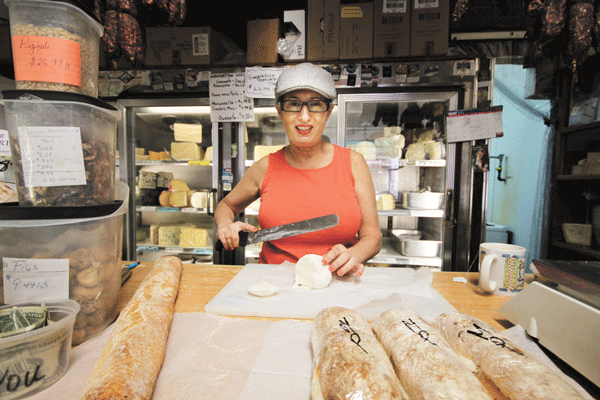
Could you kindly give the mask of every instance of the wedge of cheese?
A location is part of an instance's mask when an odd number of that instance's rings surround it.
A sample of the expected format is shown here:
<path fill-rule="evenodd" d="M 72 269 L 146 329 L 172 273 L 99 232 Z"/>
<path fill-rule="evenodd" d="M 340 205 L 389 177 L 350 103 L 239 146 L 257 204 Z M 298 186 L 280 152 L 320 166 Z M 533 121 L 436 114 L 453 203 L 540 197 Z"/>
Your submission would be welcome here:
<path fill-rule="evenodd" d="M 150 151 L 149 149 L 148 153 L 150 160 L 155 161 L 160 161 L 161 159 L 160 152 Z"/>
<path fill-rule="evenodd" d="M 171 192 L 171 194 L 169 198 L 169 203 L 171 207 L 187 207 L 188 205 L 188 200 L 187 191 L 173 191 L 175 192 Z"/>
<path fill-rule="evenodd" d="M 169 183 L 168 187 L 170 191 L 174 192 L 177 191 L 189 191 L 190 189 L 186 182 L 180 179 L 172 179 Z"/>
<path fill-rule="evenodd" d="M 425 143 L 413 143 L 408 146 L 406 151 L 405 158 L 408 160 L 424 160 L 425 158 Z"/>
<path fill-rule="evenodd" d="M 376 196 L 376 202 L 377 210 L 391 210 L 395 209 L 396 204 L 395 203 L 395 199 L 393 195 L 391 194 L 381 194 Z"/>
<path fill-rule="evenodd" d="M 171 142 L 171 158 L 175 160 L 181 161 L 198 160 L 202 160 L 204 156 L 204 152 L 203 148 L 196 143 L 192 142 Z"/>
<path fill-rule="evenodd" d="M 139 172 L 139 176 L 138 185 L 140 189 L 155 189 L 157 186 L 157 173 L 142 170 Z"/>
<path fill-rule="evenodd" d="M 168 188 L 170 182 L 173 178 L 174 177 L 172 172 L 168 172 L 160 171 L 158 172 L 157 173 L 157 179 L 156 186 L 160 188 Z"/>
<path fill-rule="evenodd" d="M 212 162 L 213 160 L 213 148 L 214 147 L 210 146 L 206 148 L 204 156 L 204 160 Z"/>
<path fill-rule="evenodd" d="M 179 247 L 189 247 L 200 248 L 208 246 L 208 231 L 205 229 L 194 227 L 181 227 Z"/>
<path fill-rule="evenodd" d="M 150 239 L 150 243 L 154 245 L 158 245 L 159 241 L 159 231 L 160 225 L 156 224 L 151 224 L 150 227 L 149 233 Z"/>
<path fill-rule="evenodd" d="M 173 127 L 174 133 L 174 137 L 176 141 L 202 143 L 202 125 L 196 124 L 174 123 Z"/>
<path fill-rule="evenodd" d="M 254 148 L 254 160 L 257 161 L 266 156 L 279 150 L 285 146 L 283 145 L 274 145 L 270 146 L 262 145 L 256 145 Z"/>
<path fill-rule="evenodd" d="M 158 232 L 158 246 L 179 246 L 180 240 L 181 231 L 182 227 L 178 225 L 164 225 L 159 227 Z"/>
<path fill-rule="evenodd" d="M 444 151 L 442 142 L 438 141 L 434 142 L 430 142 L 424 143 L 425 149 L 425 158 L 427 159 L 434 160 L 443 159 L 444 157 Z"/>
<path fill-rule="evenodd" d="M 358 153 L 362 154 L 365 160 L 375 160 L 377 157 L 377 148 L 374 142 L 367 141 L 363 141 L 351 146 L 350 147 Z"/>

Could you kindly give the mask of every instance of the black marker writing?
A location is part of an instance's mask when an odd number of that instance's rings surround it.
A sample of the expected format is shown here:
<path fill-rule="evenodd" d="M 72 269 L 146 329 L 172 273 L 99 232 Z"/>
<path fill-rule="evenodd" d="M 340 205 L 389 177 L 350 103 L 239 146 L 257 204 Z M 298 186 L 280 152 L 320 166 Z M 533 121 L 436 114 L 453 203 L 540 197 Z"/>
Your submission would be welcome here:
<path fill-rule="evenodd" d="M 518 354 L 523 355 L 523 354 L 520 350 L 509 347 L 503 339 L 493 335 L 487 330 L 475 324 L 472 325 L 478 330 L 474 331 L 470 330 L 466 330 L 466 332 L 473 335 L 485 340 L 488 340 L 494 344 L 499 347 L 505 348 Z M 488 337 L 484 336 L 487 334 Z"/>
<path fill-rule="evenodd" d="M 350 340 L 363 350 L 366 354 L 367 352 L 360 344 L 361 339 L 359 334 L 356 332 L 354 330 L 349 324 L 346 318 L 344 316 L 343 320 L 339 320 L 340 324 L 340 328 L 341 326 L 346 332 L 350 333 Z"/>
<path fill-rule="evenodd" d="M 425 341 L 437 346 L 437 344 L 429 340 L 429 332 L 420 328 L 416 322 L 415 322 L 410 318 L 409 317 L 408 321 L 404 320 L 402 321 L 407 328 L 412 332 L 416 333 Z"/>

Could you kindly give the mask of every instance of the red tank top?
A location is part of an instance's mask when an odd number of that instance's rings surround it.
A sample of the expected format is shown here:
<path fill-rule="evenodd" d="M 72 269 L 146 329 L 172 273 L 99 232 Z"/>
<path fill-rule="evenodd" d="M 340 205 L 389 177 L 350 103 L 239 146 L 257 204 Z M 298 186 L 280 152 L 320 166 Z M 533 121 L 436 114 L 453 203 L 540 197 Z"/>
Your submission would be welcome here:
<path fill-rule="evenodd" d="M 336 227 L 314 232 L 263 243 L 259 261 L 266 264 L 280 264 L 286 260 L 294 263 L 301 257 L 307 254 L 325 255 L 335 244 L 354 245 L 357 241 L 357 236 L 361 221 L 361 215 L 355 190 L 351 166 L 351 150 L 334 145 L 334 154 L 333 161 L 323 168 L 311 169 L 299 169 L 291 167 L 285 159 L 283 149 L 269 155 L 268 166 L 262 185 L 260 195 L 261 199 L 258 220 L 262 229 L 336 213 L 339 217 L 339 223 Z"/>

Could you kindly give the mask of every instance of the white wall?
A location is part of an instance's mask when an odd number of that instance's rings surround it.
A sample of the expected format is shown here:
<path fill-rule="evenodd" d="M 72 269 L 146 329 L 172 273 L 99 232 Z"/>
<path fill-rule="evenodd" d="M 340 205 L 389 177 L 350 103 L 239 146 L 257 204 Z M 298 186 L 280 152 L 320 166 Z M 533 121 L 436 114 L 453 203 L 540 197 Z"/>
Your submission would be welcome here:
<path fill-rule="evenodd" d="M 507 179 L 504 183 L 497 180 L 498 159 L 490 159 L 489 193 L 487 221 L 506 226 L 513 232 L 513 243 L 528 249 L 527 267 L 533 258 L 540 258 L 539 247 L 541 239 L 540 199 L 547 187 L 542 178 L 545 173 L 543 167 L 552 148 L 548 146 L 549 132 L 539 113 L 549 116 L 550 104 L 549 100 L 526 100 L 524 91 L 526 74 L 522 66 L 516 65 L 502 64 L 495 67 L 494 105 L 503 105 L 503 123 L 504 137 L 490 140 L 490 156 L 504 155 L 502 177 Z M 507 93 L 498 89 L 498 82 L 503 86 L 509 88 L 513 95 L 522 100 L 535 110 L 526 109 L 511 97 L 511 93 Z"/>

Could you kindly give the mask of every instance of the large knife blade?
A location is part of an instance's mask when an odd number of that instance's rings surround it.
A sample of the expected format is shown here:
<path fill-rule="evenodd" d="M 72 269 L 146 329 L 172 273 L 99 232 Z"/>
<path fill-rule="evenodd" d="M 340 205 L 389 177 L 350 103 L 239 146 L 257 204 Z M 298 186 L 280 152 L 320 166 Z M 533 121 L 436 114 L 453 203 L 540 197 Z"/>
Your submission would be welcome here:
<path fill-rule="evenodd" d="M 241 248 L 249 244 L 251 244 L 279 239 L 317 231 L 333 227 L 339 224 L 339 217 L 335 214 L 319 217 L 264 229 L 255 232 L 239 231 L 239 244 Z M 223 250 L 223 245 L 218 239 L 215 245 L 215 250 L 219 251 Z"/>

